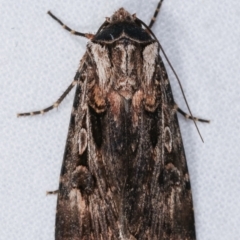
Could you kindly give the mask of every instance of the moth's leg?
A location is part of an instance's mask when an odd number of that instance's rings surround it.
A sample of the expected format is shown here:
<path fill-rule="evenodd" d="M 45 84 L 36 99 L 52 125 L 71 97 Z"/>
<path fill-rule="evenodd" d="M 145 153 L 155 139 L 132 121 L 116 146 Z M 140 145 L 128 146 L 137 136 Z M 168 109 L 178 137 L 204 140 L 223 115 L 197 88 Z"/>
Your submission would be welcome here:
<path fill-rule="evenodd" d="M 60 20 L 54 15 L 49 11 L 47 13 L 55 20 L 65 29 L 71 33 L 71 34 L 79 36 L 85 37 L 89 39 L 91 39 L 95 36 L 93 34 L 87 33 L 83 33 L 73 30 L 67 26 Z"/>
<path fill-rule="evenodd" d="M 60 97 L 54 104 L 44 109 L 38 111 L 22 113 L 18 113 L 17 116 L 17 117 L 26 116 L 31 116 L 41 114 L 43 114 L 53 109 L 58 107 L 59 105 L 71 90 L 77 83 L 77 80 L 74 80 L 70 85 Z M 77 71 L 76 77 L 79 73 Z"/>
<path fill-rule="evenodd" d="M 46 195 L 54 195 L 58 194 L 59 190 L 54 190 L 56 191 L 48 191 L 47 190 Z"/>
<path fill-rule="evenodd" d="M 156 18 L 160 10 L 163 0 L 160 0 L 158 4 L 154 14 L 149 25 L 148 26 L 150 29 L 152 27 L 156 20 Z"/>
<path fill-rule="evenodd" d="M 210 123 L 210 121 L 208 120 L 203 119 L 195 117 L 192 116 L 188 114 L 178 107 L 177 104 L 175 104 L 174 109 L 184 116 L 185 118 L 190 119 L 196 121 L 208 123 Z"/>

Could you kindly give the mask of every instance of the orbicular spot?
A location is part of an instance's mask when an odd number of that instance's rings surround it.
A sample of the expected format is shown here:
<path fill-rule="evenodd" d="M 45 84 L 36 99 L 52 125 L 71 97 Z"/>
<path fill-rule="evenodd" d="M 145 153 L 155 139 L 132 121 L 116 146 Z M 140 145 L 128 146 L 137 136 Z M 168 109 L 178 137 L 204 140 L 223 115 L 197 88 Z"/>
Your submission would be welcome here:
<path fill-rule="evenodd" d="M 86 149 L 87 145 L 87 132 L 83 127 L 80 131 L 78 140 L 79 148 L 79 153 L 81 156 Z"/>
<path fill-rule="evenodd" d="M 172 135 L 169 127 L 165 127 L 164 132 L 164 144 L 166 148 L 169 153 L 172 151 Z"/>

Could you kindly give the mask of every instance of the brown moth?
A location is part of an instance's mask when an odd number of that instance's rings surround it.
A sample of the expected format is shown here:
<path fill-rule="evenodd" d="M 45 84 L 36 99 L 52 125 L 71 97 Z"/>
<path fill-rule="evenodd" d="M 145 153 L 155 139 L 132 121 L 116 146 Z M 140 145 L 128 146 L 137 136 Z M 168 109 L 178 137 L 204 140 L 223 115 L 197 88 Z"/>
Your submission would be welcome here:
<path fill-rule="evenodd" d="M 159 1 L 154 17 L 148 26 L 134 15 L 121 8 L 103 23 L 95 35 L 82 33 L 71 30 L 50 12 L 48 13 L 67 30 L 76 35 L 83 36 L 90 40 L 73 82 L 55 104 L 41 111 L 19 114 L 19 116 L 33 115 L 46 112 L 57 106 L 76 84 L 76 90 L 59 184 L 57 205 L 55 239 L 60 240 L 100 239 L 105 240 L 116 239 L 139 239 L 192 240 L 196 239 L 191 191 L 187 165 L 177 117 L 177 111 L 191 119 L 198 120 L 180 110 L 174 101 L 168 77 L 159 53 L 160 47 L 159 43 L 150 29 L 154 22 L 163 1 Z"/>

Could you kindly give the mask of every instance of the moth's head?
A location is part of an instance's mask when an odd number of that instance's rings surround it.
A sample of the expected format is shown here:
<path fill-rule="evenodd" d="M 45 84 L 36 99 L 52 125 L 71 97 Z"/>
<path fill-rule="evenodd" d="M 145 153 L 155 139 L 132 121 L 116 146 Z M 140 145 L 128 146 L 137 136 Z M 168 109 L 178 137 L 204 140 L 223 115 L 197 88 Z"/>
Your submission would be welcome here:
<path fill-rule="evenodd" d="M 140 43 L 145 44 L 151 43 L 155 41 L 152 37 L 147 30 L 142 27 L 142 22 L 136 17 L 136 13 L 132 15 L 123 8 L 120 8 L 119 10 L 114 13 L 111 17 L 112 18 L 106 18 L 106 20 L 101 26 L 98 30 L 97 32 L 91 40 L 98 43 L 105 44 L 111 44 L 123 38 L 126 39 Z"/>
<path fill-rule="evenodd" d="M 107 18 L 107 20 L 109 23 L 122 22 L 128 21 L 132 22 L 130 21 L 135 21 L 136 17 L 136 14 L 134 14 L 132 15 L 123 8 L 121 8 L 115 12 L 111 17 L 112 18 Z"/>

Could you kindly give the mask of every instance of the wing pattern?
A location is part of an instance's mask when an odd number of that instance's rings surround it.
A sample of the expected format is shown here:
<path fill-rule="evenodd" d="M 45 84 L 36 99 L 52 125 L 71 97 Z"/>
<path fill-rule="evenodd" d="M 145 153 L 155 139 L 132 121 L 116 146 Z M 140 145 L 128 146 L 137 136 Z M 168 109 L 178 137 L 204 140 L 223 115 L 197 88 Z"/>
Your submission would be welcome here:
<path fill-rule="evenodd" d="M 196 239 L 195 235 L 193 209 L 189 177 L 177 118 L 171 89 L 167 74 L 159 53 L 158 43 L 135 21 L 134 17 L 123 9 L 119 9 L 112 17 L 112 22 L 99 31 L 88 45 L 87 50 L 80 64 L 78 81 L 70 123 L 60 180 L 57 208 L 55 240 L 102 239 L 143 239 L 192 240 Z"/>

